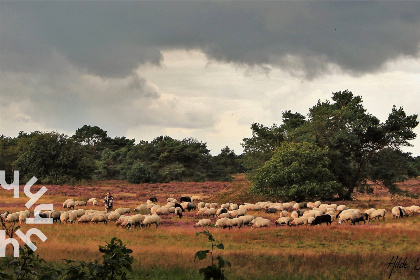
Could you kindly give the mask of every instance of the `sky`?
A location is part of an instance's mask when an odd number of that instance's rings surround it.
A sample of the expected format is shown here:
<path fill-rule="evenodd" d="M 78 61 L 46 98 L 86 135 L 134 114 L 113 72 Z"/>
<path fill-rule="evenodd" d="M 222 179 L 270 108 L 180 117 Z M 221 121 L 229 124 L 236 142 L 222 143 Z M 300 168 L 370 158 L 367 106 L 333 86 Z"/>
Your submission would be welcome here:
<path fill-rule="evenodd" d="M 131 139 L 150 141 L 159 136 L 166 135 L 179 140 L 192 137 L 206 144 L 215 156 L 226 146 L 241 155 L 243 139 L 251 136 L 251 123 L 260 123 L 267 126 L 282 124 L 282 112 L 289 110 L 306 115 L 318 101 L 331 100 L 332 93 L 349 89 L 355 96 L 361 96 L 366 110 L 384 122 L 394 106 L 403 107 L 407 115 L 420 114 L 420 2 L 402 1 L 387 2 L 369 1 L 175 1 L 0 1 L 0 134 L 16 137 L 20 131 L 55 131 L 71 136 L 83 125 L 98 126 L 107 131 L 110 137 L 124 136 Z M 414 146 L 403 150 L 420 157 L 420 139 L 411 141 Z M 420 135 L 420 127 L 414 131 Z"/>

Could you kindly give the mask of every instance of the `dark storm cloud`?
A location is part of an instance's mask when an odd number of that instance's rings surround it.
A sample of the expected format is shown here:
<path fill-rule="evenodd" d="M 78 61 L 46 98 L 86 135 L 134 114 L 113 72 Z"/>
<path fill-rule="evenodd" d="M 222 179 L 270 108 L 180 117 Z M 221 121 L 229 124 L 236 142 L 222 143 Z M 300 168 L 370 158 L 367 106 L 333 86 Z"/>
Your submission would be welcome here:
<path fill-rule="evenodd" d="M 271 2 L 163 2 L 93 2 L 6 2 L 0 3 L 0 66 L 2 70 L 22 72 L 44 71 L 60 68 L 52 62 L 51 54 L 56 52 L 63 56 L 71 63 L 89 73 L 105 77 L 126 77 L 139 65 L 147 63 L 158 64 L 162 62 L 162 50 L 175 48 L 200 49 L 211 59 L 242 65 L 263 66 L 269 65 L 293 71 L 301 70 L 308 76 L 315 76 L 328 71 L 330 64 L 336 64 L 344 70 L 357 75 L 378 70 L 386 62 L 402 56 L 417 56 L 419 51 L 420 29 L 420 3 L 414 2 Z"/>

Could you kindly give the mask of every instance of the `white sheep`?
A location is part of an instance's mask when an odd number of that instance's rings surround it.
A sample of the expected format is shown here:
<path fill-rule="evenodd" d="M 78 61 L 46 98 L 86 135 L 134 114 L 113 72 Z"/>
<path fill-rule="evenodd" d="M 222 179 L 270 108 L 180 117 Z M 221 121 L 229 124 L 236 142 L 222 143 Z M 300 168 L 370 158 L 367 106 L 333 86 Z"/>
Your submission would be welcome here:
<path fill-rule="evenodd" d="M 96 223 L 96 224 L 100 222 L 104 222 L 102 223 L 107 224 L 107 219 L 106 215 L 101 214 L 97 214 L 93 216 L 91 220 L 91 223 Z"/>
<path fill-rule="evenodd" d="M 75 223 L 77 219 L 77 215 L 74 211 L 70 211 L 69 214 L 68 222 L 71 223 Z"/>
<path fill-rule="evenodd" d="M 69 218 L 69 212 L 64 212 L 60 215 L 60 219 L 61 223 L 65 224 Z"/>
<path fill-rule="evenodd" d="M 293 219 L 289 224 L 289 225 L 293 225 L 297 226 L 302 225 L 307 225 L 308 223 L 308 218 L 306 217 L 301 217 L 299 218 Z"/>
<path fill-rule="evenodd" d="M 211 224 L 211 220 L 209 219 L 202 219 L 198 221 L 194 226 L 195 227 L 203 227 L 210 226 Z"/>
<path fill-rule="evenodd" d="M 125 214 L 129 214 L 130 212 L 130 208 L 118 208 L 114 211 L 120 214 L 121 215 Z"/>
<path fill-rule="evenodd" d="M 106 214 L 108 221 L 117 221 L 120 217 L 121 215 L 118 213 L 114 211 Z"/>
<path fill-rule="evenodd" d="M 291 220 L 291 218 L 289 217 L 282 217 L 278 218 L 275 222 L 275 225 L 289 225 L 289 224 Z"/>
<path fill-rule="evenodd" d="M 116 222 L 116 226 L 118 227 L 127 221 L 130 216 L 122 215 L 121 215 Z"/>
<path fill-rule="evenodd" d="M 129 227 L 133 227 L 135 228 L 136 226 L 140 228 L 142 224 L 142 223 L 145 219 L 145 216 L 140 214 L 136 214 L 136 215 L 131 216 L 127 219 L 125 223 L 122 224 L 122 226 L 126 226 L 127 229 L 131 228 Z"/>
<path fill-rule="evenodd" d="M 253 229 L 254 228 L 269 227 L 271 223 L 269 219 L 257 219 L 252 225 Z"/>
<path fill-rule="evenodd" d="M 92 218 L 96 215 L 86 215 L 86 214 L 82 216 L 76 221 L 79 223 L 87 223 L 91 222 Z M 69 221 L 70 221 L 72 214 L 76 214 L 72 212 L 69 215 Z"/>
<path fill-rule="evenodd" d="M 384 209 L 378 209 L 374 211 L 369 215 L 369 219 L 371 220 L 377 218 L 378 218 L 378 221 L 381 216 L 382 217 L 384 221 L 385 220 L 386 210 Z"/>
<path fill-rule="evenodd" d="M 154 214 L 153 214 L 149 216 L 146 216 L 142 223 L 142 225 L 150 227 L 152 225 L 150 224 L 155 224 L 157 229 L 161 222 L 161 218 L 158 215 Z"/>

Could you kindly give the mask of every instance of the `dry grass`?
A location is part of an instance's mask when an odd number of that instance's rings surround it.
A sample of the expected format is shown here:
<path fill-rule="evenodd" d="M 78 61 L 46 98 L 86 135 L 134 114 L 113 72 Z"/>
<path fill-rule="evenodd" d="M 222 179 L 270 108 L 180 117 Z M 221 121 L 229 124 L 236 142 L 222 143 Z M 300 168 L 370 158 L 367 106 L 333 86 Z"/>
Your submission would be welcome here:
<path fill-rule="evenodd" d="M 228 279 L 388 279 L 390 270 L 388 264 L 393 256 L 407 257 L 409 269 L 395 269 L 390 279 L 420 279 L 420 270 L 414 270 L 415 265 L 420 266 L 420 225 L 420 215 L 397 220 L 390 218 L 388 213 L 386 221 L 376 221 L 366 225 L 341 225 L 306 227 L 274 227 L 259 229 L 244 228 L 240 229 L 210 229 L 216 240 L 224 243 L 225 250 L 216 252 L 222 255 L 232 263 L 232 268 L 226 270 Z M 189 213 L 181 220 L 174 217 L 165 217 L 163 224 L 159 227 L 130 230 L 115 227 L 112 223 L 105 225 L 59 225 L 36 225 L 49 239 L 44 243 L 33 237 L 39 249 L 37 253 L 48 261 L 59 261 L 63 259 L 84 260 L 92 260 L 101 258 L 97 246 L 103 245 L 113 237 L 119 238 L 131 249 L 136 260 L 135 267 L 138 271 L 152 272 L 157 270 L 168 275 L 159 279 L 172 279 L 169 274 L 177 270 L 186 273 L 207 265 L 206 261 L 194 262 L 194 255 L 197 250 L 209 249 L 209 244 L 204 235 L 196 237 L 196 233 L 202 230 L 192 227 L 198 219 L 193 213 Z M 244 177 L 239 176 L 231 183 L 210 182 L 204 183 L 179 183 L 144 185 L 130 185 L 124 182 L 116 181 L 86 184 L 82 186 L 46 186 L 48 190 L 39 203 L 54 203 L 54 209 L 62 210 L 62 201 L 69 197 L 77 199 L 86 199 L 90 197 L 101 197 L 110 189 L 116 199 L 117 207 L 124 206 L 134 207 L 145 202 L 148 197 L 156 195 L 161 203 L 168 197 L 199 194 L 211 201 L 255 202 L 264 198 L 252 197 L 246 190 L 250 184 Z M 344 204 L 363 209 L 373 207 L 390 209 L 390 206 L 420 204 L 419 200 L 392 197 L 378 187 L 372 195 L 358 194 L 356 200 Z M 12 211 L 23 210 L 26 198 L 13 199 L 11 191 L 0 190 L 0 212 L 7 210 Z M 249 214 L 270 218 L 273 222 L 278 217 L 274 214 L 266 214 L 262 211 L 256 211 Z M 408 182 L 405 187 L 415 191 L 419 189 L 420 180 Z M 22 225 L 23 232 L 34 226 Z M 197 275 L 193 274 L 185 279 L 194 279 Z M 102 206 L 84 208 L 102 209 Z"/>

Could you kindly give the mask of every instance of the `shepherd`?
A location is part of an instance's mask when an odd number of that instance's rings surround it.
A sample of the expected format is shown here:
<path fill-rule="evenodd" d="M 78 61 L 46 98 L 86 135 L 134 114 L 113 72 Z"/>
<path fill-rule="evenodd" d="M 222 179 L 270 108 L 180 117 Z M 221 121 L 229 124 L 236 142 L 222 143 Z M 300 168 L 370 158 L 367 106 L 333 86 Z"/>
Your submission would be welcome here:
<path fill-rule="evenodd" d="M 108 213 L 108 210 L 112 210 L 113 208 L 113 203 L 114 199 L 110 192 L 108 192 L 107 195 L 104 200 L 105 208 L 105 212 Z"/>

